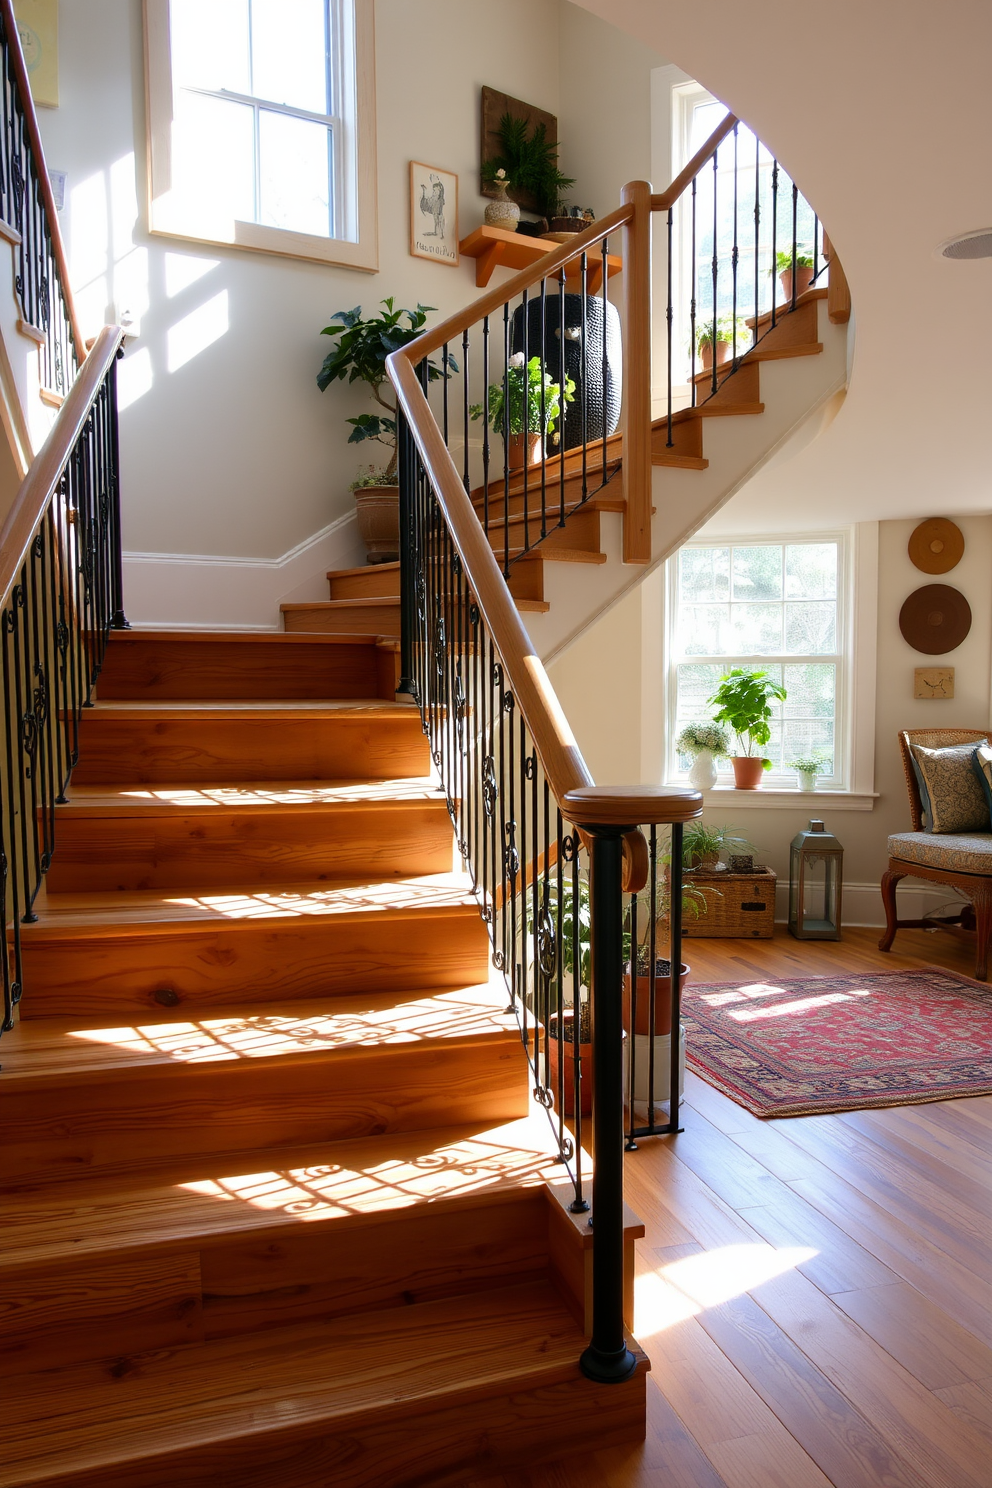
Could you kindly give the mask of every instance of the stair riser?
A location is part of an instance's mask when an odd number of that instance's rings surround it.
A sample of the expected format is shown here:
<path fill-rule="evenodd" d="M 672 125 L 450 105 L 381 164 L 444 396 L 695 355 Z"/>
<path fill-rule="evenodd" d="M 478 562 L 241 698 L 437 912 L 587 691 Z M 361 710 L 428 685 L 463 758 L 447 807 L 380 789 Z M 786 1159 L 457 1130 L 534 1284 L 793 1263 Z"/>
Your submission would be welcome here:
<path fill-rule="evenodd" d="M 138 933 L 89 935 L 83 940 L 34 933 L 26 926 L 22 935 L 24 982 L 30 991 L 21 1004 L 23 1018 L 94 1016 L 104 1021 L 163 1015 L 163 1005 L 153 994 L 166 988 L 190 1014 L 334 994 L 453 988 L 485 982 L 489 971 L 487 938 L 476 908 L 469 906 L 444 913 L 412 915 L 407 918 L 347 916 L 326 919 L 238 920 L 210 930 L 149 928 Z"/>
<path fill-rule="evenodd" d="M 119 638 L 113 631 L 97 689 L 100 701 L 133 700 L 307 700 L 379 697 L 375 648 L 372 642 L 336 645 L 287 642 L 279 635 L 257 641 L 194 640 L 160 639 L 153 636 Z"/>
<path fill-rule="evenodd" d="M 458 1122 L 498 1122 L 526 1115 L 528 1096 L 523 1052 L 515 1032 L 447 1045 L 415 1043 L 355 1051 L 334 1051 L 308 1060 L 223 1060 L 199 1066 L 150 1067 L 141 1080 L 100 1078 L 63 1085 L 56 1092 L 44 1087 L 7 1086 L 0 1097 L 0 1118 L 9 1137 L 0 1155 L 0 1184 L 50 1182 L 79 1177 L 85 1172 L 126 1170 L 154 1160 L 213 1152 L 231 1154 L 264 1146 L 299 1145 L 397 1131 L 421 1130 Z"/>
<path fill-rule="evenodd" d="M 211 808 L 150 822 L 138 816 L 75 816 L 71 809 L 58 814 L 58 847 L 47 879 L 50 893 L 172 889 L 195 892 L 210 888 L 315 883 L 346 877 L 375 879 L 446 872 L 452 869 L 451 824 L 443 801 L 398 806 L 387 802 L 360 810 L 291 810 L 242 813 Z"/>
<path fill-rule="evenodd" d="M 545 551 L 557 548 L 584 549 L 594 552 L 600 549 L 600 513 L 594 510 L 581 511 L 570 515 L 564 528 L 549 523 L 548 535 L 542 539 L 539 509 L 536 514 L 532 511 L 528 522 L 513 520 L 509 525 L 509 544 L 511 551 L 523 547 L 526 539 L 530 546 Z M 499 558 L 505 551 L 505 528 L 492 527 L 489 534 L 490 544 Z"/>
<path fill-rule="evenodd" d="M 442 1202 L 428 1212 L 393 1211 L 380 1223 L 349 1224 L 318 1171 L 309 1184 L 286 1181 L 286 1206 L 313 1205 L 289 1234 L 286 1227 L 174 1249 L 167 1242 L 143 1256 L 106 1256 L 43 1271 L 5 1270 L 0 1286 L 0 1376 L 227 1337 L 301 1321 L 415 1304 L 540 1279 L 547 1275 L 546 1205 L 539 1189 L 501 1196 L 499 1202 Z M 271 1207 L 278 1198 L 278 1177 L 273 1172 L 240 1189 L 244 1202 L 260 1201 Z M 329 1214 L 322 1220 L 318 1211 L 323 1200 Z"/>
<path fill-rule="evenodd" d="M 229 783 L 283 779 L 393 779 L 426 774 L 430 767 L 429 749 L 422 733 L 419 713 L 411 708 L 409 718 L 348 718 L 332 721 L 299 719 L 287 721 L 232 716 L 228 719 L 130 719 L 91 713 L 84 715 L 80 733 L 80 761 L 73 771 L 73 784 L 103 784 L 125 780 L 140 784 Z"/>
<path fill-rule="evenodd" d="M 400 577 L 398 565 L 370 565 L 365 570 L 354 572 L 328 572 L 329 599 L 333 601 L 340 600 L 376 598 L 400 598 Z"/>
<path fill-rule="evenodd" d="M 310 609 L 296 608 L 290 611 L 283 611 L 284 628 L 287 633 L 350 634 L 357 633 L 396 637 L 400 636 L 400 616 L 398 602 L 385 602 L 380 606 L 366 606 L 330 611 L 317 608 Z"/>
<path fill-rule="evenodd" d="M 181 1488 L 273 1488 L 274 1483 L 311 1488 L 453 1488 L 484 1475 L 519 1474 L 528 1482 L 533 1468 L 562 1456 L 643 1441 L 645 1434 L 646 1374 L 643 1370 L 621 1386 L 596 1384 L 582 1376 L 576 1364 L 564 1379 L 564 1370 L 549 1371 L 549 1381 L 524 1372 L 519 1379 L 447 1395 L 444 1407 L 429 1409 L 423 1403 L 398 1402 L 389 1409 L 360 1412 L 321 1431 L 313 1422 L 125 1462 L 80 1468 L 31 1479 L 40 1488 Z"/>

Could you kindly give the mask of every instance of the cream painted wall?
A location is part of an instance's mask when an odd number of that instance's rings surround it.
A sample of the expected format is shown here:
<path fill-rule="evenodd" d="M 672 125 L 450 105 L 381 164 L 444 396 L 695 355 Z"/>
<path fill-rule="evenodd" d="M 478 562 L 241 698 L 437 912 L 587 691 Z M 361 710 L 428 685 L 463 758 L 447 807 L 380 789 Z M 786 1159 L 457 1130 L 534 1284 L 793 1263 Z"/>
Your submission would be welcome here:
<path fill-rule="evenodd" d="M 762 859 L 783 879 L 788 874 L 788 843 L 819 812 L 845 847 L 845 881 L 850 885 L 877 885 L 886 866 L 888 834 L 910 829 L 908 801 L 895 734 L 902 728 L 936 726 L 987 728 L 992 722 L 992 590 L 988 578 L 992 562 L 992 516 L 955 516 L 966 538 L 965 555 L 956 569 L 939 580 L 962 590 L 972 607 L 971 633 L 956 650 L 936 659 L 912 651 L 898 629 L 899 610 L 911 591 L 934 580 L 911 565 L 906 546 L 917 519 L 885 521 L 879 525 L 876 706 L 875 713 L 875 807 L 870 811 L 832 810 L 827 796 L 800 799 L 795 806 L 734 809 L 732 797 L 704 814 L 709 821 L 733 823 L 756 843 Z M 647 584 L 612 611 L 548 670 L 596 782 L 615 785 L 633 779 L 657 784 L 656 758 L 652 745 L 664 723 L 664 689 L 659 675 L 657 688 L 634 685 L 633 666 L 661 649 L 657 636 L 650 633 L 665 610 Z M 913 699 L 914 668 L 933 662 L 956 666 L 956 696 L 951 701 Z M 749 531 L 732 507 L 746 504 L 746 489 L 723 512 L 727 531 Z M 877 922 L 878 900 L 863 898 L 872 922 Z"/>
<path fill-rule="evenodd" d="M 127 309 L 141 324 L 121 369 L 125 406 L 121 421 L 125 547 L 131 551 L 278 559 L 352 509 L 347 485 L 361 462 L 362 450 L 347 446 L 344 418 L 369 406 L 359 393 L 337 386 L 322 396 L 313 380 L 329 343 L 318 335 L 332 311 L 394 295 L 400 304 L 428 303 L 447 313 L 474 298 L 474 260 L 453 269 L 414 258 L 408 252 L 408 161 L 415 158 L 459 173 L 461 232 L 480 222 L 485 203 L 477 189 L 480 86 L 487 83 L 557 111 L 559 0 L 501 0 L 497 21 L 486 0 L 377 0 L 378 167 L 381 269 L 375 275 L 220 248 L 212 249 L 147 236 L 137 204 L 143 200 L 144 118 L 140 0 L 61 0 L 61 108 L 40 113 L 49 166 L 68 172 L 62 227 L 68 241 L 72 275 L 88 329 Z M 177 366 L 183 347 L 196 353 Z"/>

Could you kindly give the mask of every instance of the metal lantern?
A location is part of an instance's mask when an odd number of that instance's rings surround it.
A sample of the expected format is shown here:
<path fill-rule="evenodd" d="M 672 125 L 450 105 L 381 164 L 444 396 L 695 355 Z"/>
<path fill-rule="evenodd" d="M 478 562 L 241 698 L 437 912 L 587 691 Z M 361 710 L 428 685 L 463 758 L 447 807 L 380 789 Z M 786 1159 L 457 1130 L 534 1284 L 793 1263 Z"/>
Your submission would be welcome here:
<path fill-rule="evenodd" d="M 810 820 L 808 829 L 799 833 L 791 843 L 790 866 L 789 930 L 797 939 L 841 939 L 841 916 L 843 869 L 843 847 L 835 837 L 827 831 L 823 820 Z"/>

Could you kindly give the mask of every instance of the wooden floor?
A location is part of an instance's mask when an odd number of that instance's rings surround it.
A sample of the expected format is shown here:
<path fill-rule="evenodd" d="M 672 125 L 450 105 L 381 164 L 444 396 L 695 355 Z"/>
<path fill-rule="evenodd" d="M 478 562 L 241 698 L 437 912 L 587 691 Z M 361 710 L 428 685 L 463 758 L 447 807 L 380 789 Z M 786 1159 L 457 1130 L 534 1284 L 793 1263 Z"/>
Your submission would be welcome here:
<path fill-rule="evenodd" d="M 635 1332 L 651 1360 L 648 1439 L 642 1446 L 610 1450 L 524 1475 L 473 1480 L 471 1488 L 828 1488 L 988 1488 L 992 1481 L 992 1096 L 873 1111 L 760 1122 L 697 1078 L 689 1077 L 681 1136 L 644 1141 L 627 1160 L 627 1194 L 648 1229 L 639 1245 Z M 849 930 L 840 944 L 797 943 L 778 929 L 773 942 L 691 941 L 689 951 L 694 981 L 938 964 L 970 974 L 969 948 L 941 933 L 900 932 L 897 956 L 877 953 L 877 931 Z"/>

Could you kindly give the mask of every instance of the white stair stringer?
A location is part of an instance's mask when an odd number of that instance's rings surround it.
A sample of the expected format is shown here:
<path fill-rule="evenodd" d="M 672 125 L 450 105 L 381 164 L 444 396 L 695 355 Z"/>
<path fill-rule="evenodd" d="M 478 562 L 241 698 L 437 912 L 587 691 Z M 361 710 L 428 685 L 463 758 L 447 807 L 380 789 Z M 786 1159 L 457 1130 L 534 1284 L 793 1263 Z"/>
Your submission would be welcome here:
<path fill-rule="evenodd" d="M 818 354 L 762 361 L 760 367 L 762 414 L 705 418 L 703 430 L 703 453 L 709 464 L 705 471 L 655 466 L 653 480 L 652 559 L 650 565 L 625 565 L 622 561 L 622 516 L 604 512 L 601 517 L 601 547 L 609 561 L 599 566 L 549 562 L 544 565 L 544 595 L 550 606 L 547 613 L 529 613 L 524 620 L 536 652 L 546 664 L 564 652 L 589 627 L 681 546 L 718 510 L 831 398 L 846 387 L 848 376 L 848 326 L 830 322 L 825 299 L 817 301 L 818 338 L 824 350 Z"/>

